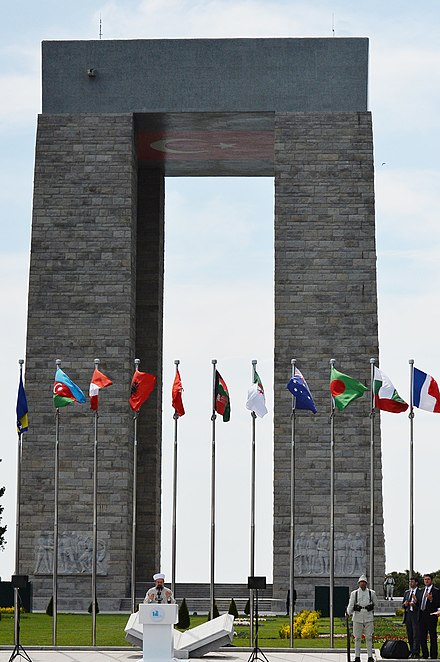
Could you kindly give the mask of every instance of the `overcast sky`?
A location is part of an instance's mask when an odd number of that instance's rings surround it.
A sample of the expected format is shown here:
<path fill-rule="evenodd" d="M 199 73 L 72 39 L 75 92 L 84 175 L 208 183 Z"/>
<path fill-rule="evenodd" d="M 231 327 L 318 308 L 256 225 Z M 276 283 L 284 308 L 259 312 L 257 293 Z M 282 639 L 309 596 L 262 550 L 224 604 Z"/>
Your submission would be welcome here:
<path fill-rule="evenodd" d="M 8 4 L 8 16 L 0 22 L 0 254 L 0 345 L 3 351 L 0 378 L 0 419 L 2 423 L 0 485 L 6 485 L 3 520 L 8 526 L 6 550 L 0 553 L 0 576 L 8 579 L 14 564 L 15 467 L 16 459 L 15 408 L 19 360 L 25 353 L 26 308 L 36 119 L 40 109 L 40 46 L 44 39 L 98 39 L 100 15 L 103 39 L 234 37 L 332 37 L 370 37 L 369 108 L 372 112 L 375 147 L 380 351 L 380 364 L 405 399 L 409 398 L 409 358 L 415 358 L 415 365 L 440 380 L 439 325 L 440 190 L 439 141 L 440 7 L 437 0 L 403 1 L 266 1 L 116 0 L 108 3 L 91 0 L 26 2 Z M 168 402 L 176 357 L 180 359 L 188 414 L 180 421 L 179 532 L 178 580 L 209 581 L 209 491 L 211 358 L 215 358 L 232 394 L 232 418 L 228 426 L 218 422 L 217 581 L 246 581 L 249 564 L 249 493 L 250 421 L 244 403 L 254 357 L 267 392 L 268 408 L 272 409 L 273 303 L 273 183 L 272 179 L 167 179 L 164 388 L 164 431 L 163 568 L 170 575 L 172 412 Z M 422 571 L 440 568 L 437 485 L 440 462 L 440 416 L 416 410 L 415 427 L 415 567 Z M 404 570 L 408 565 L 408 489 L 409 423 L 406 415 L 383 414 L 382 419 L 383 474 L 387 570 Z M 256 573 L 272 577 L 272 421 L 269 415 L 257 424 L 258 475 Z M 194 343 L 194 331 L 205 340 Z M 217 278 L 220 270 L 228 287 Z M 364 376 L 369 374 L 368 356 Z"/>

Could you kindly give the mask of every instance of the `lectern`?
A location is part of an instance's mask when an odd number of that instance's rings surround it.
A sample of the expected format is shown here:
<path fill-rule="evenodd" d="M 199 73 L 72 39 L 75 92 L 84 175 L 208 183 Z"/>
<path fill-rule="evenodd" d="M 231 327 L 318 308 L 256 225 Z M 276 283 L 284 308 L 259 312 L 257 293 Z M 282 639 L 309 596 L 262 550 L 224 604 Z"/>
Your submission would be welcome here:
<path fill-rule="evenodd" d="M 139 604 L 139 622 L 142 626 L 143 630 L 143 662 L 172 662 L 174 657 L 174 642 L 173 640 L 174 624 L 178 622 L 178 604 L 165 604 L 151 603 L 151 604 Z"/>

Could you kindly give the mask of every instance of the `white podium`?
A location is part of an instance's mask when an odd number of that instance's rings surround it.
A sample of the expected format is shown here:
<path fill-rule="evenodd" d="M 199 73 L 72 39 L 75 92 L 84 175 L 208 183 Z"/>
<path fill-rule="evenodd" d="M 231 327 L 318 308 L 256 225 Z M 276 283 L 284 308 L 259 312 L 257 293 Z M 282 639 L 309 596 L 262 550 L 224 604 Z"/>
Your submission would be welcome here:
<path fill-rule="evenodd" d="M 139 604 L 139 622 L 143 629 L 143 660 L 151 662 L 171 662 L 174 658 L 174 639 L 173 641 L 174 624 L 178 622 L 178 604 L 166 604 L 150 603 L 150 604 Z"/>

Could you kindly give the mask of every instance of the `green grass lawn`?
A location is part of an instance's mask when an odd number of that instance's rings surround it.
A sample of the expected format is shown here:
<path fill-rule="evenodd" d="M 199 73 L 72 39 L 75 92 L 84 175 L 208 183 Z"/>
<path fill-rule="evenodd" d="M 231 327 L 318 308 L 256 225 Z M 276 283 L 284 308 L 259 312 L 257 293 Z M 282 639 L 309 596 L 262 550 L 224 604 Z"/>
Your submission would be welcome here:
<path fill-rule="evenodd" d="M 57 646 L 90 646 L 92 639 L 92 617 L 88 614 L 69 614 L 59 613 L 57 619 Z M 24 646 L 52 646 L 52 618 L 45 614 L 22 614 L 21 621 L 20 643 Z M 97 614 L 97 633 L 96 637 L 98 646 L 131 646 L 126 640 L 124 630 L 128 617 L 124 614 Z M 289 647 L 289 639 L 280 639 L 279 630 L 282 625 L 290 623 L 287 617 L 269 616 L 259 624 L 259 646 L 263 648 L 278 647 L 278 648 Z M 380 647 L 380 642 L 386 637 L 393 636 L 404 639 L 407 632 L 398 619 L 384 618 L 375 618 L 375 629 L 376 647 Z M 320 638 L 316 639 L 296 639 L 294 645 L 299 648 L 326 648 L 330 646 L 329 640 L 330 624 L 328 618 L 320 618 L 319 623 Z M 0 645 L 14 645 L 14 618 L 9 615 L 2 615 L 0 622 Z M 236 635 L 233 640 L 233 646 L 249 647 L 249 627 L 236 625 L 235 629 Z M 335 618 L 335 647 L 344 648 L 346 644 L 344 636 L 345 630 L 345 621 Z M 206 616 L 191 616 L 191 628 L 206 621 Z"/>

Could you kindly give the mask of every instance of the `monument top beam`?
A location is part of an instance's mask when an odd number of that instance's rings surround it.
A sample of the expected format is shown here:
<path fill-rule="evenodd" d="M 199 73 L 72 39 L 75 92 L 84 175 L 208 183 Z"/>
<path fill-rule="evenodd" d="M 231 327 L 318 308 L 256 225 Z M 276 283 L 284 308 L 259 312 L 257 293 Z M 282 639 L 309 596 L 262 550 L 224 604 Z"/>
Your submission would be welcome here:
<path fill-rule="evenodd" d="M 42 114 L 79 113 L 212 113 L 321 112 L 354 112 L 367 110 L 368 60 L 368 38 L 238 38 L 234 39 L 192 39 L 61 41 L 43 41 L 42 46 Z"/>

